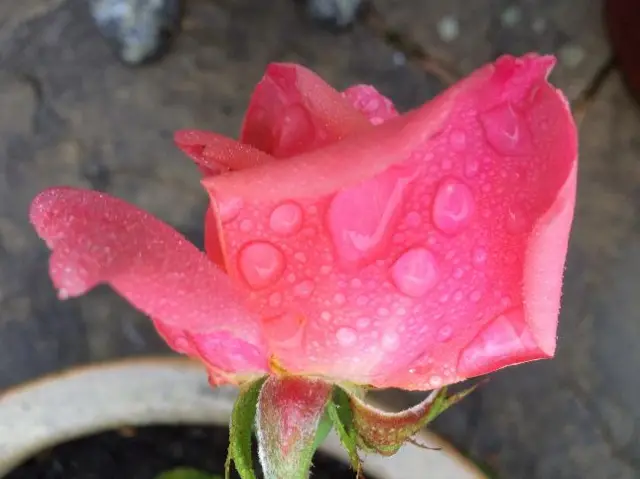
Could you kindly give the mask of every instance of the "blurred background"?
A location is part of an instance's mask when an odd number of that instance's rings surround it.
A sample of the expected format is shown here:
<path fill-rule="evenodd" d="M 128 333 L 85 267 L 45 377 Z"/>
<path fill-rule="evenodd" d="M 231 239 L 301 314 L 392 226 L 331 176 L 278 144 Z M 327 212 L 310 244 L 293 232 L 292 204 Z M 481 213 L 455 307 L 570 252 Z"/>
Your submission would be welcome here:
<path fill-rule="evenodd" d="M 58 302 L 47 274 L 48 253 L 27 222 L 28 203 L 38 191 L 50 185 L 67 184 L 109 191 L 163 218 L 201 246 L 205 196 L 198 184 L 199 173 L 172 144 L 172 131 L 183 128 L 209 129 L 235 137 L 252 89 L 270 61 L 292 61 L 307 65 L 339 89 L 355 83 L 372 83 L 404 110 L 419 105 L 471 70 L 503 53 L 520 54 L 531 50 L 556 54 L 559 62 L 552 79 L 568 95 L 581 126 L 579 196 L 568 261 L 557 358 L 495 373 L 489 383 L 436 421 L 434 428 L 469 456 L 488 465 L 499 478 L 548 479 L 628 479 L 640 477 L 640 214 L 640 112 L 626 85 L 634 85 L 640 54 L 640 1 L 609 0 L 607 17 L 599 0 L 375 0 L 362 5 L 351 0 L 153 0 L 6 0 L 0 3 L 0 391 L 44 374 L 77 365 L 117 358 L 168 352 L 148 321 L 105 287 L 75 301 Z M 132 3 L 142 9 L 133 17 L 122 17 L 119 3 Z M 416 401 L 417 395 L 392 394 L 387 397 L 398 405 Z"/>

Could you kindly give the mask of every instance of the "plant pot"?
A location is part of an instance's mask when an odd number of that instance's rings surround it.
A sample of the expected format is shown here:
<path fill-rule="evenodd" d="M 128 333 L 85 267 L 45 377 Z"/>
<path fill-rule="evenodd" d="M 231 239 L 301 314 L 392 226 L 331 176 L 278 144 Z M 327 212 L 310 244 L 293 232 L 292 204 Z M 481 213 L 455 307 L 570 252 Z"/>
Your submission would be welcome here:
<path fill-rule="evenodd" d="M 175 431 L 210 430 L 203 426 L 227 426 L 236 394 L 235 389 L 230 387 L 210 388 L 202 366 L 187 359 L 159 358 L 140 360 L 130 360 L 79 368 L 18 387 L 0 396 L 0 477 L 4 476 L 35 455 L 50 448 L 98 433 L 123 427 L 162 426 L 175 426 Z M 404 447 L 394 456 L 387 458 L 372 455 L 365 458 L 365 470 L 378 479 L 423 479 L 426 473 L 430 479 L 479 479 L 485 477 L 479 470 L 433 433 L 424 432 L 418 440 L 424 444 L 441 450 L 426 450 L 410 445 Z M 331 434 L 321 448 L 321 452 L 346 464 L 347 457 L 336 436 Z M 142 434 L 160 442 L 167 428 L 149 430 L 141 429 Z M 221 451 L 210 451 L 224 458 L 226 454 L 226 444 Z"/>

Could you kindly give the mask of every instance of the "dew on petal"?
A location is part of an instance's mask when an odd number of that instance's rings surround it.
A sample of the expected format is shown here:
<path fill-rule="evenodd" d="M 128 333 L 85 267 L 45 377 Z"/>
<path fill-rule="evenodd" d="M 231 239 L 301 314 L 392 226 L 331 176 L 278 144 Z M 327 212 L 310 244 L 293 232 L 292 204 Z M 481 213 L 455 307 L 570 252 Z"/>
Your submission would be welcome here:
<path fill-rule="evenodd" d="M 299 342 L 301 339 L 304 322 L 303 316 L 291 313 L 286 313 L 275 317 L 265 320 L 263 324 L 265 335 L 268 341 L 279 343 L 288 343 Z"/>
<path fill-rule="evenodd" d="M 440 342 L 446 342 L 450 340 L 453 334 L 453 329 L 451 325 L 442 325 L 444 326 L 440 327 L 436 334 L 436 340 Z"/>
<path fill-rule="evenodd" d="M 294 295 L 298 297 L 305 298 L 310 296 L 313 292 L 315 288 L 315 283 L 311 280 L 305 280 L 294 286 L 293 291 Z"/>
<path fill-rule="evenodd" d="M 434 375 L 429 379 L 429 383 L 431 387 L 436 388 L 440 387 L 442 385 L 443 381 L 441 377 L 436 375 Z"/>
<path fill-rule="evenodd" d="M 479 302 L 482 297 L 482 293 L 480 291 L 476 290 L 475 290 L 470 294 L 469 298 L 472 302 L 476 303 Z"/>
<path fill-rule="evenodd" d="M 292 202 L 288 202 L 280 205 L 274 209 L 269 218 L 269 225 L 272 231 L 281 235 L 290 235 L 296 233 L 301 228 L 303 215 L 302 208 L 297 204 Z"/>
<path fill-rule="evenodd" d="M 325 321 L 329 321 L 330 320 L 332 316 L 330 312 L 326 311 L 323 311 L 320 315 L 321 319 Z"/>
<path fill-rule="evenodd" d="M 347 327 L 342 327 L 337 330 L 336 335 L 336 340 L 341 346 L 346 347 L 353 345 L 357 340 L 357 336 L 356 332 L 352 329 Z"/>
<path fill-rule="evenodd" d="M 455 269 L 453 273 L 453 277 L 456 279 L 459 279 L 463 277 L 464 275 L 464 271 L 463 269 L 458 267 L 458 268 Z"/>
<path fill-rule="evenodd" d="M 466 178 L 472 178 L 478 173 L 479 169 L 479 162 L 477 158 L 469 154 L 465 161 L 465 165 L 464 170 Z"/>
<path fill-rule="evenodd" d="M 221 222 L 225 223 L 230 221 L 237 217 L 243 206 L 243 202 L 242 198 L 236 197 L 233 197 L 225 199 L 217 199 L 217 205 L 218 215 Z"/>
<path fill-rule="evenodd" d="M 250 232 L 253 228 L 253 222 L 249 219 L 245 219 L 240 222 L 240 223 L 239 227 L 242 232 L 246 233 Z"/>
<path fill-rule="evenodd" d="M 406 222 L 408 226 L 413 227 L 417 227 L 421 225 L 422 221 L 422 219 L 419 213 L 415 211 L 412 211 L 407 214 L 406 218 Z"/>
<path fill-rule="evenodd" d="M 371 319 L 367 317 L 361 317 L 356 320 L 356 327 L 359 329 L 366 329 L 371 323 Z"/>
<path fill-rule="evenodd" d="M 467 142 L 465 133 L 463 131 L 455 130 L 450 134 L 449 139 L 449 143 L 452 149 L 456 151 L 463 151 L 466 147 Z"/>
<path fill-rule="evenodd" d="M 282 294 L 279 292 L 273 292 L 269 297 L 269 305 L 273 307 L 277 307 L 281 305 L 282 303 Z"/>
<path fill-rule="evenodd" d="M 343 190 L 336 194 L 332 200 L 327 213 L 327 223 L 335 249 L 339 257 L 348 262 L 354 262 L 368 259 L 387 244 L 391 239 L 393 230 L 390 226 L 398 214 L 406 191 L 418 174 L 414 169 L 395 167 L 357 185 Z"/>
<path fill-rule="evenodd" d="M 398 290 L 408 296 L 415 297 L 420 297 L 427 293 L 437 283 L 438 277 L 438 272 L 437 263 L 434 255 L 428 250 L 424 248 L 414 248 L 409 250 L 397 259 L 391 268 L 391 277 Z"/>
<path fill-rule="evenodd" d="M 472 261 L 475 266 L 481 266 L 485 264 L 487 259 L 487 253 L 486 249 L 481 247 L 478 247 L 473 249 L 472 256 Z"/>
<path fill-rule="evenodd" d="M 479 115 L 480 120 L 484 133 L 489 144 L 501 155 L 517 156 L 528 155 L 532 149 L 530 135 L 527 124 L 521 114 L 515 110 L 511 103 L 506 102 L 498 106 Z"/>
<path fill-rule="evenodd" d="M 250 243 L 242 248 L 239 254 L 239 270 L 243 278 L 250 287 L 257 289 L 268 287 L 281 277 L 285 268 L 285 261 L 283 253 L 276 247 L 270 243 L 261 241 Z"/>
<path fill-rule="evenodd" d="M 334 297 L 334 301 L 337 305 L 341 305 L 345 304 L 346 300 L 346 299 L 345 295 L 341 293 L 337 293 Z"/>
<path fill-rule="evenodd" d="M 468 186 L 457 180 L 449 178 L 442 182 L 437 190 L 432 209 L 433 220 L 436 227 L 446 234 L 452 235 L 461 232 L 469 223 L 473 216 L 475 209 L 475 202 L 471 191 Z"/>
<path fill-rule="evenodd" d="M 400 340 L 398 334 L 394 332 L 387 332 L 382 336 L 381 343 L 382 348 L 386 351 L 391 352 L 395 351 L 399 348 L 400 344 Z"/>

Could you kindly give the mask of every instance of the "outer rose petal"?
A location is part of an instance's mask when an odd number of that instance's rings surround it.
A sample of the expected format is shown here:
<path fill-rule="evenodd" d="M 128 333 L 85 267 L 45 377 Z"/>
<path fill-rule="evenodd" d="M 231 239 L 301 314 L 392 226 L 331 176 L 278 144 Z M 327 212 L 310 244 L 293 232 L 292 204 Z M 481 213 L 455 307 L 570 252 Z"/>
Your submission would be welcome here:
<path fill-rule="evenodd" d="M 317 151 L 250 170 L 223 175 L 204 181 L 215 202 L 243 201 L 243 210 L 222 226 L 230 274 L 250 289 L 253 305 L 266 316 L 265 329 L 272 353 L 286 370 L 381 386 L 427 389 L 488 372 L 507 365 L 551 356 L 554 350 L 560 283 L 575 194 L 576 132 L 565 99 L 545 81 L 554 59 L 529 55 L 522 58 L 504 57 L 473 74 L 419 110 Z"/>
<path fill-rule="evenodd" d="M 242 307 L 242 299 L 228 277 L 211 263 L 205 256 L 175 230 L 152 216 L 120 200 L 98 192 L 68 188 L 52 188 L 38 195 L 32 204 L 29 216 L 38 233 L 53 251 L 50 261 L 50 275 L 62 298 L 81 295 L 99 283 L 108 283 L 136 307 L 152 317 L 173 348 L 181 352 L 192 353 L 194 347 L 210 366 L 231 373 L 243 373 L 267 371 L 267 363 L 263 338 L 259 331 L 258 320 Z M 233 338 L 235 347 L 232 351 L 215 338 Z M 214 345 L 205 349 L 204 343 Z"/>
<path fill-rule="evenodd" d="M 347 134 L 369 128 L 369 124 L 364 116 L 351 106 L 348 100 L 314 73 L 300 65 L 275 63 L 268 66 L 266 73 L 257 86 L 251 98 L 242 129 L 241 141 L 278 158 L 284 158 L 315 149 L 343 138 Z"/>

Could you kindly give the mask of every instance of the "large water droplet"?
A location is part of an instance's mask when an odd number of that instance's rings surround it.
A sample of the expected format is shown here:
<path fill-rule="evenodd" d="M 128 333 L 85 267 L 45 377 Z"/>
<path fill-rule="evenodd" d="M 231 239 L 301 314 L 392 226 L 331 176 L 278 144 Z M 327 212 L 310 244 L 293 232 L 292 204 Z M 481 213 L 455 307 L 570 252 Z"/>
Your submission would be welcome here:
<path fill-rule="evenodd" d="M 409 185 L 417 176 L 417 170 L 404 167 L 391 168 L 371 179 L 349 188 L 343 190 L 334 196 L 327 213 L 327 225 L 338 254 L 344 261 L 353 262 L 368 259 L 383 247 L 391 238 L 393 232 L 391 226 L 398 214 L 405 193 Z"/>
<path fill-rule="evenodd" d="M 394 283 L 399 290 L 408 296 L 415 297 L 420 297 L 427 293 L 437 282 L 438 276 L 438 272 L 437 263 L 434 255 L 428 250 L 424 248 L 414 248 L 409 250 L 397 259 L 391 268 L 391 276 Z"/>
<path fill-rule="evenodd" d="M 475 208 L 475 202 L 471 190 L 465 184 L 453 179 L 447 179 L 442 182 L 437 190 L 433 206 L 433 220 L 436 227 L 446 234 L 452 235 L 460 232 L 466 227 L 472 218 Z"/>
<path fill-rule="evenodd" d="M 482 113 L 479 116 L 486 138 L 489 143 L 499 154 L 513 156 L 522 156 L 532 154 L 532 147 L 529 129 L 522 115 L 508 102 L 506 102 L 492 109 Z"/>
<path fill-rule="evenodd" d="M 282 235 L 290 235 L 296 233 L 300 228 L 302 224 L 302 208 L 297 204 L 292 202 L 288 202 L 280 205 L 274 209 L 270 216 L 269 223 L 271 230 Z"/>
<path fill-rule="evenodd" d="M 270 342 L 275 342 L 280 344 L 285 343 L 289 343 L 293 344 L 300 341 L 302 334 L 304 322 L 304 318 L 300 315 L 289 312 L 272 318 L 267 319 L 263 322 L 266 339 Z"/>
<path fill-rule="evenodd" d="M 540 358 L 545 356 L 538 346 L 529 327 L 526 323 L 522 309 L 515 309 L 502 314 L 487 324 L 470 342 L 461 352 L 457 365 L 458 375 L 462 377 L 469 377 L 487 373 L 500 368 L 513 364 Z"/>
<path fill-rule="evenodd" d="M 336 333 L 336 338 L 338 342 L 341 346 L 346 347 L 353 345 L 357 340 L 357 336 L 356 332 L 352 329 L 347 327 L 343 327 L 338 329 Z"/>
<path fill-rule="evenodd" d="M 226 199 L 218 199 L 217 203 L 218 215 L 221 222 L 224 223 L 228 222 L 234 219 L 239 213 L 243 206 L 243 202 L 242 198 L 236 197 L 231 197 Z"/>
<path fill-rule="evenodd" d="M 270 243 L 260 241 L 247 244 L 239 253 L 239 270 L 247 284 L 254 289 L 261 289 L 269 286 L 279 279 L 284 272 L 285 264 L 284 254 L 276 247 Z"/>
<path fill-rule="evenodd" d="M 450 340 L 453 334 L 453 327 L 450 325 L 443 325 L 438 331 L 436 334 L 436 340 L 440 342 L 446 342 Z"/>
<path fill-rule="evenodd" d="M 381 341 L 381 345 L 384 350 L 390 352 L 396 351 L 400 345 L 400 340 L 399 335 L 395 332 L 391 331 L 385 333 L 382 337 Z"/>

